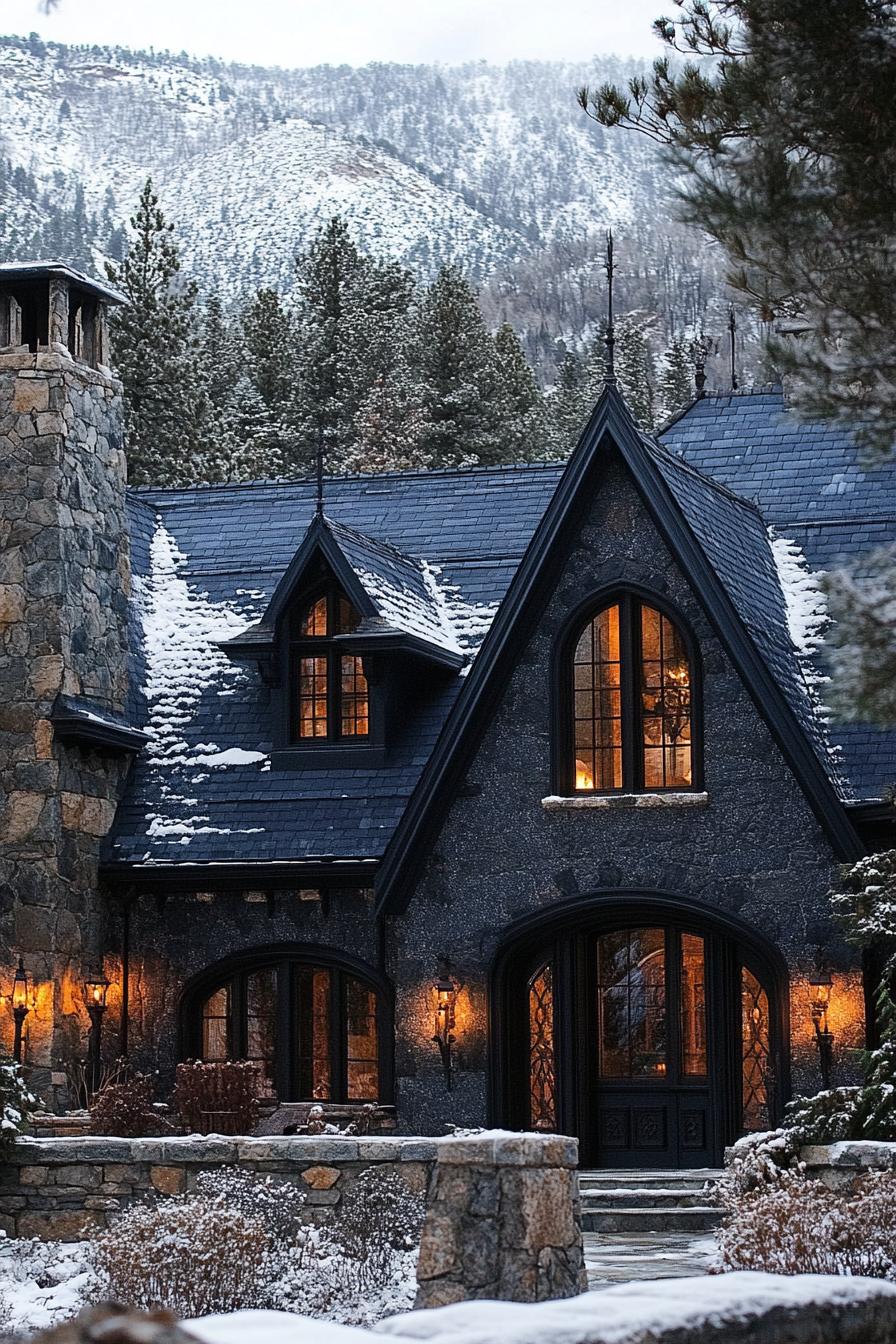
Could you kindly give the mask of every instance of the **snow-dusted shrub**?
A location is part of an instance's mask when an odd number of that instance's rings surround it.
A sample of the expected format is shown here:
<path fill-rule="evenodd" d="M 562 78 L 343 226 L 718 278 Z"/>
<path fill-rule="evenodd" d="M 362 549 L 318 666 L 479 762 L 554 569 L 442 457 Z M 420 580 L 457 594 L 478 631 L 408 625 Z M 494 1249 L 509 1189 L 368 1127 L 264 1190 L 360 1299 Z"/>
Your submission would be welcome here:
<path fill-rule="evenodd" d="M 36 1100 L 27 1087 L 21 1066 L 11 1059 L 0 1059 L 0 1159 L 18 1134 L 24 1129 Z"/>
<path fill-rule="evenodd" d="M 195 1195 L 211 1203 L 242 1212 L 249 1218 L 259 1218 L 264 1222 L 272 1248 L 292 1248 L 303 1241 L 302 1210 L 307 1198 L 305 1191 L 295 1184 L 238 1167 L 222 1167 L 202 1172 L 196 1178 Z"/>
<path fill-rule="evenodd" d="M 170 1127 L 165 1124 L 154 1107 L 152 1078 L 139 1074 L 135 1074 L 127 1078 L 107 1085 L 96 1094 L 90 1107 L 91 1130 L 93 1134 L 135 1138 L 156 1134 Z"/>
<path fill-rule="evenodd" d="M 363 1172 L 343 1198 L 337 1219 L 328 1227 L 307 1232 L 305 1240 L 278 1289 L 277 1304 L 283 1309 L 332 1319 L 348 1324 L 366 1325 L 412 1307 L 416 1290 L 416 1264 L 425 1205 L 423 1197 L 410 1191 L 402 1179 L 392 1172 L 371 1168 Z"/>
<path fill-rule="evenodd" d="M 95 1264 L 108 1296 L 129 1306 L 146 1309 L 165 1307 L 183 1317 L 273 1305 L 279 1280 L 291 1265 L 291 1258 L 304 1241 L 300 1210 L 306 1196 L 297 1186 L 237 1168 L 222 1168 L 199 1174 L 194 1193 L 169 1197 L 129 1209 L 95 1241 Z"/>
<path fill-rule="evenodd" d="M 257 1123 L 261 1081 L 258 1066 L 246 1061 L 207 1062 L 190 1061 L 177 1065 L 172 1103 L 189 1131 L 201 1133 L 249 1134 Z"/>
<path fill-rule="evenodd" d="M 870 1172 L 856 1178 L 847 1190 L 834 1190 L 796 1170 L 779 1170 L 773 1180 L 744 1191 L 729 1183 L 723 1186 L 722 1197 L 729 1217 L 718 1234 L 722 1271 L 752 1270 L 783 1274 L 859 1275 L 896 1280 L 896 1172 Z"/>
<path fill-rule="evenodd" d="M 110 1228 L 96 1238 L 94 1250 L 96 1269 L 104 1285 L 104 1295 L 129 1307 L 145 1309 L 167 1308 L 182 1318 L 266 1306 L 265 1259 L 269 1242 L 262 1215 L 248 1216 L 243 1209 L 232 1209 L 200 1196 L 174 1196 L 152 1204 L 134 1205 L 120 1216 Z"/>

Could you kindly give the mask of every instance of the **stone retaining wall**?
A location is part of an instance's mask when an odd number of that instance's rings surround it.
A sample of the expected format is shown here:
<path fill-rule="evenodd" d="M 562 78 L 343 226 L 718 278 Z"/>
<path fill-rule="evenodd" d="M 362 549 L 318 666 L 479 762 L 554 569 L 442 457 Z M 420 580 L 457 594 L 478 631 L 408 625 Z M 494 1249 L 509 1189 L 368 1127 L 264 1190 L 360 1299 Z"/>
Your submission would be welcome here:
<path fill-rule="evenodd" d="M 820 1180 L 829 1187 L 837 1189 L 848 1186 L 855 1177 L 871 1170 L 884 1171 L 896 1169 L 896 1143 L 879 1141 L 856 1141 L 840 1141 L 827 1145 L 814 1145 L 801 1148 L 799 1155 L 808 1175 Z"/>
<path fill-rule="evenodd" d="M 332 1220 L 344 1195 L 361 1173 L 374 1167 L 398 1175 L 410 1190 L 427 1195 L 418 1274 L 420 1307 L 487 1297 L 526 1302 L 571 1296 L 586 1287 L 577 1182 L 578 1143 L 565 1137 L 493 1132 L 462 1138 L 223 1137 L 19 1139 L 0 1173 L 0 1226 L 11 1236 L 74 1240 L 109 1225 L 128 1204 L 153 1194 L 174 1195 L 194 1189 L 199 1173 L 229 1164 L 299 1184 L 308 1195 L 305 1206 L 310 1223 Z"/>
<path fill-rule="evenodd" d="M 398 1173 L 412 1191 L 423 1193 L 435 1161 L 437 1140 L 419 1139 L 312 1137 L 239 1138 L 190 1136 L 186 1137 L 131 1139 L 100 1137 L 17 1140 L 0 1174 L 0 1227 L 9 1235 L 75 1241 L 91 1230 L 105 1227 L 127 1205 L 152 1193 L 174 1194 L 193 1189 L 199 1172 L 233 1164 L 297 1183 L 306 1191 L 309 1222 L 326 1222 L 361 1171 L 375 1165 Z"/>

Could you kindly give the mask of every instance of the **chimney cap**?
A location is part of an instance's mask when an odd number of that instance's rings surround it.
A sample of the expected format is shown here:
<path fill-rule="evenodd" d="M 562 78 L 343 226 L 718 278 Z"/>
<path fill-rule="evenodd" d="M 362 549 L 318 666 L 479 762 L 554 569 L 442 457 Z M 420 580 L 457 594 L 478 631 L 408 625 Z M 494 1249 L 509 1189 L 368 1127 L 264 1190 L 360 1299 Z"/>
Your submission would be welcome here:
<path fill-rule="evenodd" d="M 39 280 L 60 277 L 68 281 L 72 287 L 89 294 L 108 304 L 122 304 L 127 302 L 126 297 L 119 291 L 103 283 L 89 277 L 63 262 L 56 260 L 6 263 L 0 264 L 0 288 L 11 282 L 23 280 Z"/>

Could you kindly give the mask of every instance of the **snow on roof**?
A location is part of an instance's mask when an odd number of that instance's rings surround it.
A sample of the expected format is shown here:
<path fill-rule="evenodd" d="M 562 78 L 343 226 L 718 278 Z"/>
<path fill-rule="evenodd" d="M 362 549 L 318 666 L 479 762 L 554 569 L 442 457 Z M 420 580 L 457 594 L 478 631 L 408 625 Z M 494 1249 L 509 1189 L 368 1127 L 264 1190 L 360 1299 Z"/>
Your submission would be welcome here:
<path fill-rule="evenodd" d="M 440 567 L 408 556 L 386 543 L 374 540 L 341 523 L 327 519 L 327 526 L 382 620 L 390 627 L 424 640 L 439 648 L 460 654 L 474 652 L 493 620 L 498 604 L 479 604 L 462 601 L 457 588 L 442 581 Z"/>
<path fill-rule="evenodd" d="M 179 844 L 188 844 L 194 835 L 231 833 L 232 828 L 211 827 L 207 815 L 196 810 L 200 800 L 185 795 L 180 767 L 224 768 L 236 765 L 267 764 L 267 753 L 238 746 L 221 747 L 216 743 L 188 744 L 187 730 L 197 717 L 203 692 L 213 686 L 225 691 L 245 676 L 244 670 L 230 661 L 217 643 L 245 629 L 248 615 L 225 602 L 210 602 L 207 595 L 188 584 L 178 571 L 186 561 L 168 530 L 158 520 L 150 546 L 150 569 L 147 578 L 134 577 L 135 598 L 142 610 L 146 677 L 143 687 L 150 717 L 144 728 L 149 740 L 144 755 L 160 776 L 158 810 L 146 814 L 149 838 L 176 837 Z M 259 828 L 248 828 L 240 833 L 255 834 Z"/>

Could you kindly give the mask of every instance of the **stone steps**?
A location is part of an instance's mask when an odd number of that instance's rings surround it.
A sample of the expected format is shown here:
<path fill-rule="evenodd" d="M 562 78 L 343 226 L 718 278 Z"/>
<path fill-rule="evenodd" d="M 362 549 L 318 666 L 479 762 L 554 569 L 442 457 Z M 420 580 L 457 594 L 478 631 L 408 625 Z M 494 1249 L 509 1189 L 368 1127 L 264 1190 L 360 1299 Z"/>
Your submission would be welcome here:
<path fill-rule="evenodd" d="M 721 1173 L 711 1168 L 692 1171 L 584 1171 L 579 1176 L 583 1231 L 622 1235 L 682 1233 L 698 1234 L 716 1227 L 721 1222 L 722 1212 L 713 1196 L 712 1185 Z"/>

